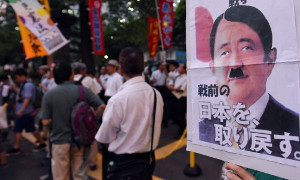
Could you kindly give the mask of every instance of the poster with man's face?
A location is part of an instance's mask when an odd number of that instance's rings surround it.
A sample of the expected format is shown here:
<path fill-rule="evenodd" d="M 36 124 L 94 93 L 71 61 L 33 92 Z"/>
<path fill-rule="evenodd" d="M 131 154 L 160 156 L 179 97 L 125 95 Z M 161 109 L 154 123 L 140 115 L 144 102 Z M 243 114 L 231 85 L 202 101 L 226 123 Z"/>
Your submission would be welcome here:
<path fill-rule="evenodd" d="M 300 108 L 299 93 L 299 65 L 294 5 L 294 0 L 213 0 L 189 0 L 187 4 L 187 37 L 189 86 L 188 99 L 188 149 L 226 161 L 232 161 L 244 166 L 270 173 L 276 171 L 260 166 L 255 166 L 255 161 L 273 165 L 279 167 L 289 168 L 294 170 L 300 168 L 300 137 L 299 112 Z M 235 157 L 241 157 L 252 161 L 248 163 L 237 161 Z M 285 177 L 292 177 L 277 170 L 274 174 Z"/>

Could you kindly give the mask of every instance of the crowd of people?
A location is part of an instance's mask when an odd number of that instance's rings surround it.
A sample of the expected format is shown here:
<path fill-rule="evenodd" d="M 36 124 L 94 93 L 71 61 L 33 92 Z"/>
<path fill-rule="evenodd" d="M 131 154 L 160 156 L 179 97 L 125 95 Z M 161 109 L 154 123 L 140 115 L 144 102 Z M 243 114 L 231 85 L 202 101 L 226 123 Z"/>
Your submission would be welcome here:
<path fill-rule="evenodd" d="M 39 72 L 41 78 L 38 83 L 34 83 L 26 69 L 18 68 L 13 71 L 5 71 L 0 78 L 1 83 L 0 90 L 1 94 L 0 102 L 2 106 L 6 106 L 8 125 L 14 130 L 14 144 L 12 149 L 5 149 L 1 138 L 7 136 L 7 130 L 0 130 L 0 161 L 1 167 L 7 166 L 6 156 L 18 155 L 21 151 L 20 143 L 23 129 L 35 136 L 38 144 L 32 151 L 38 152 L 46 149 L 48 139 L 50 152 L 48 155 L 51 159 L 51 176 L 55 179 L 67 179 L 71 176 L 75 179 L 87 179 L 87 167 L 93 170 L 97 169 L 97 154 L 99 145 L 107 145 L 108 151 L 106 159 L 107 169 L 106 175 L 108 179 L 112 179 L 130 177 L 134 179 L 151 179 L 155 160 L 153 150 L 158 146 L 162 121 L 167 127 L 169 118 L 178 124 L 179 129 L 176 138 L 181 135 L 186 125 L 185 115 L 186 111 L 186 66 L 172 61 L 167 68 L 165 63 L 159 64 L 158 69 L 151 74 L 144 73 L 144 59 L 142 50 L 134 48 L 125 48 L 120 54 L 119 60 L 110 59 L 100 70 L 100 76 L 95 76 L 94 70 L 89 70 L 83 62 L 77 62 L 71 63 L 63 61 L 50 65 L 40 65 Z M 73 119 L 74 105 L 82 100 L 93 110 L 94 117 L 101 125 L 93 141 L 88 146 L 79 144 L 74 141 L 74 134 L 77 129 L 73 125 Z M 119 165 L 125 163 L 127 167 L 119 168 Z"/>

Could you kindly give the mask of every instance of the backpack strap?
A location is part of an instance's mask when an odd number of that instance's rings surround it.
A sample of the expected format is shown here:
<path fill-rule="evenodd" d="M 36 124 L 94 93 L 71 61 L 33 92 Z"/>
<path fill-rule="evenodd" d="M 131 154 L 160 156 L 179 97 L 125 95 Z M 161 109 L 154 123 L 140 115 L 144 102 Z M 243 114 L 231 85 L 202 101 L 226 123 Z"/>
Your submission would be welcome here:
<path fill-rule="evenodd" d="M 86 76 L 84 75 L 82 75 L 78 81 L 74 81 L 75 84 L 77 85 L 81 85 L 83 80 Z"/>
<path fill-rule="evenodd" d="M 79 80 L 78 82 L 81 84 L 83 80 L 86 76 L 84 74 Z"/>
<path fill-rule="evenodd" d="M 26 80 L 25 82 L 21 84 L 18 96 L 18 100 L 19 98 L 21 100 L 22 98 L 22 102 L 23 101 L 22 97 L 23 98 L 22 96 L 22 92 L 26 83 L 28 83 Z"/>
<path fill-rule="evenodd" d="M 21 84 L 20 89 L 18 95 L 18 100 L 21 100 L 23 103 L 23 99 L 22 92 L 24 89 L 25 84 L 27 83 L 31 83 L 34 87 L 35 91 L 36 90 L 36 86 L 32 83 L 34 82 L 30 82 L 26 81 L 25 82 Z M 35 99 L 36 97 L 36 91 L 35 93 Z"/>
<path fill-rule="evenodd" d="M 79 99 L 80 101 L 84 101 L 84 89 L 82 85 L 77 86 L 79 87 Z"/>

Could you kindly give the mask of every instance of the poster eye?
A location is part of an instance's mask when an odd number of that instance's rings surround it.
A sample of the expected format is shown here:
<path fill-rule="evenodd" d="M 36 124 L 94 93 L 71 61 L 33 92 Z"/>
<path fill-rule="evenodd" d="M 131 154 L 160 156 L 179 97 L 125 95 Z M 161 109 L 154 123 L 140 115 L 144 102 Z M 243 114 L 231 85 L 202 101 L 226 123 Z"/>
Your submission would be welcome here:
<path fill-rule="evenodd" d="M 225 56 L 229 54 L 229 52 L 227 51 L 224 52 L 223 53 L 222 51 L 221 56 Z"/>
<path fill-rule="evenodd" d="M 249 50 L 253 50 L 254 49 L 250 46 L 245 46 L 247 47 L 243 47 L 242 50 L 245 51 Z"/>

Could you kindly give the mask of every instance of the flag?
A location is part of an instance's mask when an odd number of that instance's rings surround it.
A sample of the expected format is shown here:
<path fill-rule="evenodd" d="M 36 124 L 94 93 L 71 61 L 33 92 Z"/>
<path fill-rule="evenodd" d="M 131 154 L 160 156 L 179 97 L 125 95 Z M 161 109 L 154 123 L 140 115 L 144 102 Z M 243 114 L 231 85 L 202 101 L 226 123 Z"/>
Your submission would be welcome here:
<path fill-rule="evenodd" d="M 158 0 L 158 5 L 159 10 L 160 22 L 162 37 L 163 47 L 166 48 L 171 48 L 173 30 L 174 22 L 174 15 L 173 4 L 173 0 Z"/>
<path fill-rule="evenodd" d="M 152 59 L 156 54 L 159 38 L 159 27 L 158 20 L 157 18 L 149 17 L 148 18 L 148 42 L 149 54 Z"/>
<path fill-rule="evenodd" d="M 25 43 L 24 47 L 28 47 L 28 43 L 31 47 L 31 52 L 33 51 L 35 55 L 29 54 L 25 56 L 30 57 L 35 57 L 39 55 L 46 55 L 45 50 L 49 54 L 53 53 L 68 43 L 68 42 L 61 33 L 54 22 L 51 19 L 49 14 L 40 3 L 36 0 L 10 0 L 10 3 L 17 15 L 17 18 L 21 25 L 23 24 L 28 30 L 27 32 L 22 26 L 21 35 L 23 40 L 24 37 L 23 45 Z M 47 1 L 44 6 L 49 9 Z M 29 30 L 34 36 L 28 33 Z"/>
<path fill-rule="evenodd" d="M 94 54 L 99 55 L 105 55 L 104 42 L 103 29 L 102 24 L 101 11 L 102 1 L 100 0 L 90 0 L 88 1 L 89 7 L 89 15 L 91 27 L 92 42 L 93 46 L 93 50 Z"/>

